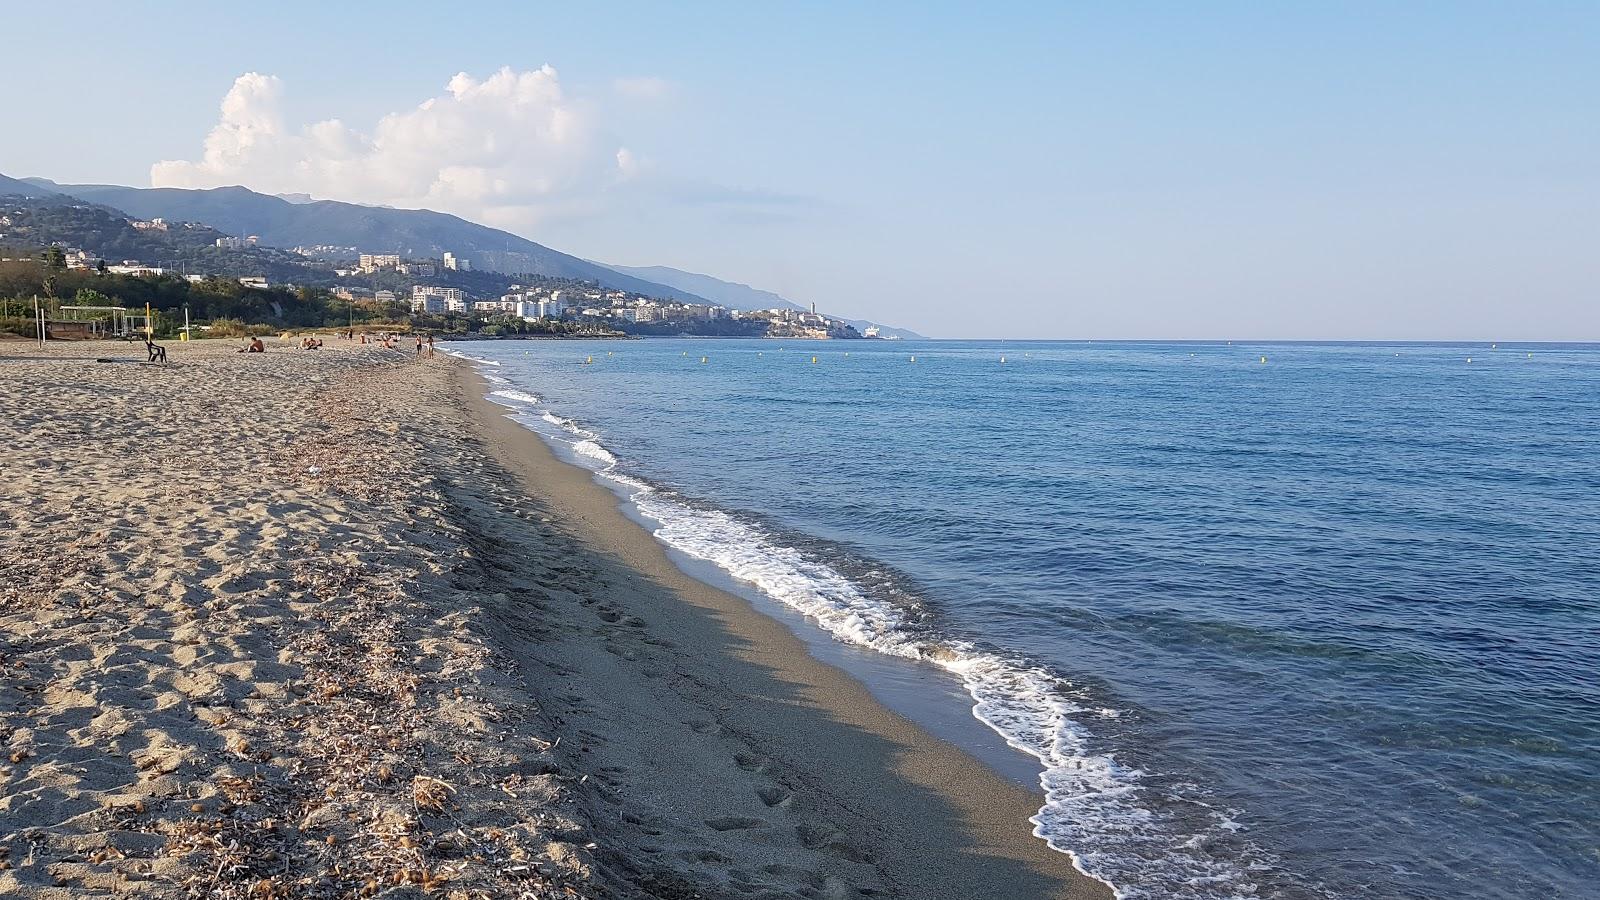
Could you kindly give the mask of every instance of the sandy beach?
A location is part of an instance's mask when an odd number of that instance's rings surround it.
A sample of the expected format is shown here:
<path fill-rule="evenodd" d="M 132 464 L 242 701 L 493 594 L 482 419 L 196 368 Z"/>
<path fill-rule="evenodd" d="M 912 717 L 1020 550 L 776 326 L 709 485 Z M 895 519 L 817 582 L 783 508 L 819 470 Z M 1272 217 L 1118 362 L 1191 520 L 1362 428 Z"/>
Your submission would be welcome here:
<path fill-rule="evenodd" d="M 470 367 L 441 353 L 430 359 L 330 339 L 320 353 L 269 341 L 267 354 L 238 355 L 230 342 L 170 343 L 170 365 L 95 361 L 95 357 L 144 358 L 129 345 L 0 345 L 0 711 L 0 896 L 304 897 L 1105 898 L 1111 894 L 1029 833 L 1040 798 L 878 704 L 858 681 L 814 659 L 787 626 L 686 575 L 588 472 L 565 464 L 488 400 Z"/>

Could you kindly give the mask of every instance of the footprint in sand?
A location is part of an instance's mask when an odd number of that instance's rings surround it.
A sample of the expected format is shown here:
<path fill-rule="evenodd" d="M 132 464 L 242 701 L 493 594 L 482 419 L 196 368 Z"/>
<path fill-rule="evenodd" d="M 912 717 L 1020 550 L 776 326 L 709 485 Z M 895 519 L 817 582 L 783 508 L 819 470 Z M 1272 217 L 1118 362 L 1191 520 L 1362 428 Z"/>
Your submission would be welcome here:
<path fill-rule="evenodd" d="M 770 808 L 779 807 L 786 807 L 790 804 L 793 795 L 786 789 L 774 785 L 756 789 L 756 794 L 766 807 Z"/>

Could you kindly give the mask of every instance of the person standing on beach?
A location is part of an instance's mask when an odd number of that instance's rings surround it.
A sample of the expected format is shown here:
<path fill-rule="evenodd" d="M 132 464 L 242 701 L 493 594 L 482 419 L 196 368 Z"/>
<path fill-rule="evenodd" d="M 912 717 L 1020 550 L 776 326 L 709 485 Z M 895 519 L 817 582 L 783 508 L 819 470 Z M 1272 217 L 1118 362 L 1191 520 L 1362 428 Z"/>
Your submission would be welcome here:
<path fill-rule="evenodd" d="M 422 357 L 424 344 L 422 336 L 419 334 L 416 339 L 416 354 L 419 361 Z"/>
<path fill-rule="evenodd" d="M 427 336 L 427 357 L 431 359 L 434 355 L 434 337 L 430 332 Z"/>

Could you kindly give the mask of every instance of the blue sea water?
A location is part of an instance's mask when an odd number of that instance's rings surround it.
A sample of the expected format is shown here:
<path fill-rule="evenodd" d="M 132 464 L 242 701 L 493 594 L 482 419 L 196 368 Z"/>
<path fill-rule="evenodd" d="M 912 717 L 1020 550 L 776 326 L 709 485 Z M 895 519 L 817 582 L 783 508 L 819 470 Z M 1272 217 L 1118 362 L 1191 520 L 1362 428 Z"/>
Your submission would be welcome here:
<path fill-rule="evenodd" d="M 505 342 L 452 345 L 482 362 L 507 410 L 616 486 L 663 541 L 800 612 L 836 639 L 908 659 L 966 690 L 976 715 L 1037 764 L 1046 797 L 1035 832 L 1128 897 L 1595 897 L 1600 879 L 1600 346 L 1546 345 L 682 341 Z"/>

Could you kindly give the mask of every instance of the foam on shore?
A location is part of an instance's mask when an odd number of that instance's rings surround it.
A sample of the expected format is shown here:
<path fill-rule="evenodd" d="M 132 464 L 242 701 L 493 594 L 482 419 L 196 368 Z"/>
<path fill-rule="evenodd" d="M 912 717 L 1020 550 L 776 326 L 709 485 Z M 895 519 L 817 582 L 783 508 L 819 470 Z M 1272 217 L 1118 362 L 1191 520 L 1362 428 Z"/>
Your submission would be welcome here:
<path fill-rule="evenodd" d="M 443 350 L 446 354 L 460 359 L 466 360 L 478 365 L 500 367 L 501 362 L 472 355 L 445 347 Z"/>
<path fill-rule="evenodd" d="M 514 389 L 502 389 L 491 392 L 490 396 L 528 405 L 535 405 L 541 402 L 540 398 L 532 394 Z"/>

